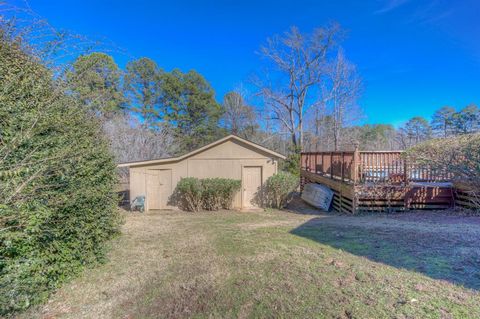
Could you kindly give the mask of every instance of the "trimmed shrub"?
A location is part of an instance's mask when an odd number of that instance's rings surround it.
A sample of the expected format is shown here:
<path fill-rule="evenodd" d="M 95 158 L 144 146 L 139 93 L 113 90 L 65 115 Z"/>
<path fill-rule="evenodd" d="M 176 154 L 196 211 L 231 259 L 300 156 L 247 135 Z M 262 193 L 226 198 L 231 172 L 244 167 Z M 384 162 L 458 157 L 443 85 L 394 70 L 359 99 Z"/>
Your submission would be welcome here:
<path fill-rule="evenodd" d="M 235 194 L 241 187 L 241 182 L 238 180 L 220 178 L 198 179 L 189 177 L 190 178 L 182 178 L 178 184 L 174 193 L 174 196 L 180 208 L 184 210 L 196 212 L 201 209 L 213 211 L 218 210 L 222 208 L 227 209 L 231 209 L 233 198 Z"/>
<path fill-rule="evenodd" d="M 201 180 L 203 186 L 203 190 L 202 203 L 204 209 L 208 210 L 231 209 L 231 207 L 235 193 L 241 188 L 241 181 L 237 180 L 221 178 L 210 178 Z"/>
<path fill-rule="evenodd" d="M 96 119 L 85 111 L 77 99 L 66 94 L 61 80 L 55 80 L 50 71 L 22 49 L 20 45 L 0 33 L 0 218 L 0 316 L 21 310 L 46 300 L 52 291 L 81 271 L 84 267 L 105 260 L 105 242 L 118 232 L 120 219 L 116 205 L 118 200 L 114 190 L 117 181 L 114 162 Z"/>
<path fill-rule="evenodd" d="M 174 195 L 176 203 L 181 209 L 189 211 L 198 212 L 202 207 L 202 202 L 203 188 L 202 184 L 200 180 L 196 178 L 189 177 L 187 178 L 182 178 L 178 183 L 175 190 Z"/>
<path fill-rule="evenodd" d="M 263 199 L 265 206 L 273 208 L 282 208 L 286 206 L 292 198 L 293 194 L 297 189 L 299 185 L 299 177 L 287 172 L 280 172 L 268 178 L 265 184 L 263 192 Z"/>
<path fill-rule="evenodd" d="M 222 179 L 216 178 L 211 178 L 207 179 L 201 179 L 202 189 L 202 208 L 206 210 L 213 211 L 218 210 L 222 208 L 222 202 L 221 198 L 222 194 Z"/>
<path fill-rule="evenodd" d="M 232 207 L 233 199 L 235 195 L 241 188 L 241 181 L 239 180 L 227 179 L 222 179 L 221 184 L 223 185 L 220 189 L 219 198 L 220 196 L 221 207 L 224 209 L 231 209 Z"/>

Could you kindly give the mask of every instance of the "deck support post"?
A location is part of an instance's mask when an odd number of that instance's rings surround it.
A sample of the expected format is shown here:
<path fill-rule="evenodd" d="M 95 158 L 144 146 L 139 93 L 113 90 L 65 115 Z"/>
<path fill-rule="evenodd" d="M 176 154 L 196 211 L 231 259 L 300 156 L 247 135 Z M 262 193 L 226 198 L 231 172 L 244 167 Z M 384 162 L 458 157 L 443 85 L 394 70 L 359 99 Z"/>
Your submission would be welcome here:
<path fill-rule="evenodd" d="M 352 210 L 353 214 L 357 213 L 358 209 L 358 198 L 356 190 L 356 186 L 358 182 L 359 176 L 360 155 L 359 148 L 359 144 L 355 142 L 355 146 L 353 156 L 353 168 L 352 170 L 353 174 L 352 178 L 353 186 Z"/>
<path fill-rule="evenodd" d="M 410 195 L 409 191 L 408 170 L 408 160 L 406 156 L 404 159 L 404 193 L 405 191 L 404 200 L 404 210 L 409 210 L 410 208 L 410 200 L 409 195 Z"/>

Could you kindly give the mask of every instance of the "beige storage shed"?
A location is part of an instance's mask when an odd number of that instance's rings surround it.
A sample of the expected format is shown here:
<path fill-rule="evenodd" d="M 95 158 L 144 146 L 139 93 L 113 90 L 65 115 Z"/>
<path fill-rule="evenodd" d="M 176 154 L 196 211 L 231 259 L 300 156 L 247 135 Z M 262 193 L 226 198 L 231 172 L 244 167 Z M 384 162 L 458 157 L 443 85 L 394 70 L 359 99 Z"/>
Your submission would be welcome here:
<path fill-rule="evenodd" d="M 253 198 L 261 188 L 266 179 L 277 172 L 279 159 L 285 159 L 285 156 L 254 143 L 234 135 L 230 135 L 184 155 L 177 157 L 126 163 L 120 164 L 119 167 L 129 167 L 130 184 L 130 199 L 143 195 L 146 196 L 146 209 L 149 210 L 174 208 L 168 202 L 179 180 L 184 177 L 210 178 L 221 177 L 241 180 L 242 184 L 241 190 L 234 198 L 233 207 L 237 209 L 247 209 L 256 207 Z"/>

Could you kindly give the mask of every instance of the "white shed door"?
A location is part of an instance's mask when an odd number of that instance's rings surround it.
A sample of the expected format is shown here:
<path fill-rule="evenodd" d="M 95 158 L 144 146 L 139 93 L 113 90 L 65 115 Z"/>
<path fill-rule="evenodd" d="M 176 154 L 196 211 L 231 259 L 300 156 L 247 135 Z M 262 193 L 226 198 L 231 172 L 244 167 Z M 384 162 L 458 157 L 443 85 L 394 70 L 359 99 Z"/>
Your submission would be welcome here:
<path fill-rule="evenodd" d="M 253 167 L 243 167 L 243 174 L 242 178 L 243 190 L 243 208 L 249 208 L 258 207 L 258 201 L 260 193 L 262 182 L 262 167 L 258 166 Z"/>
<path fill-rule="evenodd" d="M 148 169 L 147 172 L 146 184 L 147 190 L 147 198 L 148 206 L 147 204 L 148 209 L 163 209 L 167 208 L 168 199 L 171 194 L 171 170 L 169 169 L 159 170 L 161 169 Z"/>

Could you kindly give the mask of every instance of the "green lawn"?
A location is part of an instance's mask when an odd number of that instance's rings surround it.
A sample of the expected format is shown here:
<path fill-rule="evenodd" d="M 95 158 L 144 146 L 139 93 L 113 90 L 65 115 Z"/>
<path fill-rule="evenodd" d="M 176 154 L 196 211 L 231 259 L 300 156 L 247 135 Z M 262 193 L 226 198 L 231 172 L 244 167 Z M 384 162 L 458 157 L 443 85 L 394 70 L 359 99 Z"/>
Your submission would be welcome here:
<path fill-rule="evenodd" d="M 144 318 L 183 317 L 244 318 L 267 317 L 368 318 L 480 318 L 480 250 L 477 245 L 480 234 L 480 225 L 470 223 L 467 217 L 453 224 L 449 221 L 415 220 L 382 216 L 351 217 L 347 216 L 323 216 L 273 211 L 261 212 L 205 212 L 201 213 L 159 212 L 127 215 L 123 235 L 112 243 L 112 248 L 107 264 L 85 271 L 81 277 L 64 287 L 53 296 L 48 304 L 28 312 L 22 317 L 73 318 Z"/>

